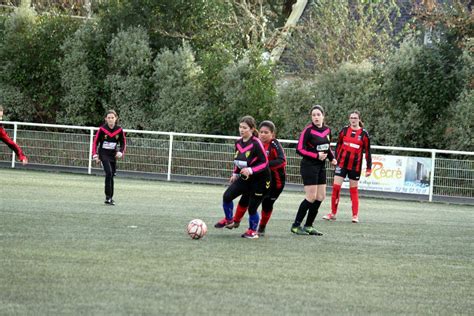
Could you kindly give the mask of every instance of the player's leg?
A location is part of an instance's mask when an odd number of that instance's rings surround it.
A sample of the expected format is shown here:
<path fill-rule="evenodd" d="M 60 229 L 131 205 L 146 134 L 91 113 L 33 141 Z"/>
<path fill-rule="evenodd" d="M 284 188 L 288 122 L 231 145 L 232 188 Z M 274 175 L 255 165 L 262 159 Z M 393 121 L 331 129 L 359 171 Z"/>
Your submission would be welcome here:
<path fill-rule="evenodd" d="M 241 178 L 239 178 L 229 186 L 226 190 L 223 195 L 223 209 L 225 217 L 215 224 L 214 227 L 219 228 L 227 227 L 231 229 L 233 226 L 233 200 L 237 197 L 247 192 L 248 190 L 248 184 Z"/>
<path fill-rule="evenodd" d="M 259 235 L 262 236 L 265 234 L 266 225 L 267 225 L 271 217 L 273 210 L 273 208 L 274 204 L 280 195 L 283 190 L 284 186 L 279 187 L 281 188 L 276 188 L 272 182 L 272 186 L 271 186 L 269 195 L 263 199 L 262 204 L 262 208 L 261 217 L 259 225 L 258 230 Z"/>
<path fill-rule="evenodd" d="M 104 192 L 106 197 L 105 202 L 106 204 L 110 205 L 114 205 L 112 198 L 113 192 L 113 172 L 111 162 L 108 160 L 102 160 L 102 164 L 105 174 L 105 187 Z"/>
<path fill-rule="evenodd" d="M 313 226 L 314 221 L 319 211 L 319 207 L 326 196 L 326 170 L 323 166 L 318 173 L 318 183 L 316 187 L 316 197 L 309 209 L 307 218 L 304 229 L 308 234 L 320 236 L 323 233 L 318 232 Z"/>
<path fill-rule="evenodd" d="M 240 226 L 240 223 L 247 210 L 249 206 L 250 199 L 250 195 L 246 193 L 241 195 L 241 197 L 236 208 L 236 211 L 233 219 L 234 221 L 233 228 L 236 228 Z"/>
<path fill-rule="evenodd" d="M 323 219 L 330 220 L 335 220 L 338 208 L 338 206 L 340 199 L 341 188 L 343 183 L 343 181 L 347 173 L 347 169 L 336 167 L 335 173 L 332 190 L 331 201 L 331 212 L 324 216 L 323 215 Z"/>
<path fill-rule="evenodd" d="M 359 221 L 358 215 L 359 211 L 359 205 L 358 184 L 358 180 L 354 180 L 350 179 L 350 194 L 352 206 L 352 222 L 354 223 L 358 223 Z"/>

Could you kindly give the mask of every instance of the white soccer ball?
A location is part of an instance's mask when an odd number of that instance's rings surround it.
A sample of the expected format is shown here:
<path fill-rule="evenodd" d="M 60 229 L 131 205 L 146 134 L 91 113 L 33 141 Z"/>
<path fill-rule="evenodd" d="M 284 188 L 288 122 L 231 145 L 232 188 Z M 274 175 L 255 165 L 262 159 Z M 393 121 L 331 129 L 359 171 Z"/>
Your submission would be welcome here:
<path fill-rule="evenodd" d="M 202 220 L 198 219 L 192 219 L 194 220 L 190 221 L 187 227 L 187 232 L 189 236 L 193 239 L 199 239 L 205 236 L 207 232 L 207 226 Z"/>

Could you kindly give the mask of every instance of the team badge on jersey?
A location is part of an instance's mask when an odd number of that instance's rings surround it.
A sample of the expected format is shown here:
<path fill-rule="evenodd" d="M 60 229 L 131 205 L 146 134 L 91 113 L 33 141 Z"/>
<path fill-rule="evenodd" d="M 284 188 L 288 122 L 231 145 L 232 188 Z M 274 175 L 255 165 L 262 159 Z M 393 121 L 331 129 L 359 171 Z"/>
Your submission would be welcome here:
<path fill-rule="evenodd" d="M 248 158 L 249 157 L 251 152 L 249 151 L 248 150 L 245 154 L 246 158 Z"/>

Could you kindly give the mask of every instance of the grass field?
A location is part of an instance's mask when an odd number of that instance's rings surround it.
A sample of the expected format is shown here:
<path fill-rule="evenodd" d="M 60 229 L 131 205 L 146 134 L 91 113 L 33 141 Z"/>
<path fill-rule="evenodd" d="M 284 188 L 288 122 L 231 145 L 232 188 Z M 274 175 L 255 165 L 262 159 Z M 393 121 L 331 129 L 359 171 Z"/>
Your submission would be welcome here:
<path fill-rule="evenodd" d="M 72 314 L 142 314 L 236 315 L 340 314 L 474 314 L 474 207 L 374 199 L 361 199 L 361 224 L 350 224 L 349 197 L 342 198 L 340 216 L 336 222 L 324 222 L 319 218 L 327 212 L 329 199 L 323 203 L 316 225 L 325 234 L 321 237 L 291 235 L 289 229 L 303 194 L 295 192 L 284 192 L 278 201 L 265 238 L 250 240 L 239 237 L 245 227 L 234 230 L 216 230 L 212 225 L 222 217 L 221 198 L 225 187 L 217 186 L 173 183 L 116 178 L 116 207 L 103 205 L 103 177 L 0 169 L 2 184 L 0 198 L 0 315 L 31 314 L 37 315 Z M 204 240 L 191 240 L 185 233 L 186 224 L 193 218 L 202 218 L 210 227 Z"/>

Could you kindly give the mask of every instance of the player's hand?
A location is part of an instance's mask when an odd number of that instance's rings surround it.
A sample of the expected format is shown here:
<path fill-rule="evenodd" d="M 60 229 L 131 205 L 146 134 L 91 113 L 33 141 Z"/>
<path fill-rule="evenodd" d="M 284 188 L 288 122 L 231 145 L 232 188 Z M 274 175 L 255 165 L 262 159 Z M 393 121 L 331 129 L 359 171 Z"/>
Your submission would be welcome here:
<path fill-rule="evenodd" d="M 24 157 L 22 161 L 21 159 L 22 165 L 27 165 L 28 164 L 28 160 L 26 156 L 25 159 Z"/>
<path fill-rule="evenodd" d="M 365 176 L 368 177 L 371 175 L 372 171 L 373 170 L 366 170 L 366 172 Z"/>
<path fill-rule="evenodd" d="M 244 176 L 244 179 L 248 178 L 252 173 L 252 170 L 249 168 L 243 168 L 240 172 L 240 174 Z"/>
<path fill-rule="evenodd" d="M 324 161 L 327 157 L 327 153 L 323 152 L 318 152 L 318 159 L 322 161 Z"/>
<path fill-rule="evenodd" d="M 123 156 L 122 152 L 118 151 L 115 156 L 115 157 L 119 159 L 123 157 Z"/>
<path fill-rule="evenodd" d="M 230 177 L 229 182 L 230 183 L 231 183 L 235 182 L 238 178 L 239 176 L 236 174 L 234 174 Z"/>
<path fill-rule="evenodd" d="M 100 161 L 98 155 L 93 155 L 92 159 L 98 164 L 100 163 Z"/>
<path fill-rule="evenodd" d="M 335 159 L 334 158 L 331 162 L 332 165 L 335 166 L 337 165 L 337 160 Z"/>

